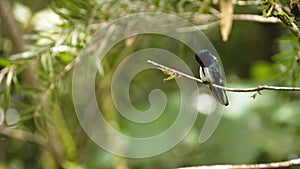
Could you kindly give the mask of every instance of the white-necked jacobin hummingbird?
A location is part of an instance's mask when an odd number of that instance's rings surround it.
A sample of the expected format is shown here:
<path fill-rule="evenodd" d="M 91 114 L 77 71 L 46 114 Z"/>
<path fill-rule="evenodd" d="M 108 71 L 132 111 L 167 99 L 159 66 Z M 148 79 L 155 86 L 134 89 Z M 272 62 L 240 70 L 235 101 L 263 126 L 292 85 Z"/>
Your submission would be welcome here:
<path fill-rule="evenodd" d="M 215 84 L 220 86 L 224 86 L 225 80 L 225 74 L 222 67 L 220 62 L 217 57 L 212 54 L 209 50 L 203 49 L 195 53 L 195 57 L 197 61 L 200 65 L 200 67 L 199 71 L 200 77 L 204 82 L 207 81 L 210 83 L 210 89 L 215 99 L 223 105 L 227 106 L 228 105 L 229 105 L 228 99 L 225 90 L 213 86 L 212 84 Z"/>

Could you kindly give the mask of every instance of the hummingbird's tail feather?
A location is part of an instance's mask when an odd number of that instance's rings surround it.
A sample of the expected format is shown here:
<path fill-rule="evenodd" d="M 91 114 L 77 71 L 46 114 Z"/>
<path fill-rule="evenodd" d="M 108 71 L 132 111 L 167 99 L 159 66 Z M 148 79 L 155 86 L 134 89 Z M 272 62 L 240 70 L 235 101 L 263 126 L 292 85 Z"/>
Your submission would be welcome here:
<path fill-rule="evenodd" d="M 223 105 L 228 106 L 229 104 L 227 96 L 225 90 L 219 88 L 213 87 L 215 86 L 210 86 L 210 87 L 212 94 L 216 100 L 222 104 Z"/>

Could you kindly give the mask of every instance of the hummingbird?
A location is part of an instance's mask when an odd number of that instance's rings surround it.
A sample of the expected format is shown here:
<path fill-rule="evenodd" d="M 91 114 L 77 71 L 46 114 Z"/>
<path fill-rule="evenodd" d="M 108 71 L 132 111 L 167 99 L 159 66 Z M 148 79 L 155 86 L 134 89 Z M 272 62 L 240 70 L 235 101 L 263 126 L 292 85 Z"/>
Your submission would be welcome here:
<path fill-rule="evenodd" d="M 203 82 L 205 83 L 209 83 L 210 85 L 210 89 L 214 98 L 220 103 L 223 105 L 228 106 L 229 104 L 225 89 L 221 89 L 214 86 L 212 85 L 215 84 L 220 86 L 224 86 L 225 80 L 225 74 L 221 64 L 217 57 L 213 55 L 210 51 L 206 49 L 201 49 L 203 50 L 200 50 L 195 53 L 195 57 L 200 66 L 199 72 L 201 80 L 205 81 Z"/>

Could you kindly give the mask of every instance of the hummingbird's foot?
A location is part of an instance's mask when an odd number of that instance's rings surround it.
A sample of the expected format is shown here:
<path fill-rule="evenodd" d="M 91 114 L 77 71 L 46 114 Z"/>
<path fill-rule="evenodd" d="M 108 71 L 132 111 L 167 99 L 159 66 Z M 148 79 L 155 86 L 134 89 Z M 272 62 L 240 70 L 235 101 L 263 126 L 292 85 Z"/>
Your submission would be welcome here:
<path fill-rule="evenodd" d="M 206 83 L 206 85 L 211 83 L 209 78 L 207 77 L 202 77 L 201 80 L 202 80 L 205 85 Z"/>

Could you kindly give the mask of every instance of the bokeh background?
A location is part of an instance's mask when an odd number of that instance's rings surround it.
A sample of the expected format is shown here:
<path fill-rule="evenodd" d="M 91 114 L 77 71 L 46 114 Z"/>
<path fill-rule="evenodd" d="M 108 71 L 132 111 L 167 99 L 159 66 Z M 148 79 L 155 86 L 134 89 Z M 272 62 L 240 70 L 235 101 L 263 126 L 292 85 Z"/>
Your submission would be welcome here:
<path fill-rule="evenodd" d="M 0 169 L 14 169 L 37 168 L 51 169 L 60 168 L 72 169 L 139 168 L 173 168 L 177 167 L 220 164 L 262 163 L 292 159 L 300 156 L 300 94 L 297 90 L 292 92 L 278 91 L 262 91 L 258 93 L 236 93 L 228 92 L 230 106 L 226 107 L 220 124 L 211 138 L 203 144 L 198 143 L 199 134 L 206 116 L 200 112 L 190 133 L 179 145 L 167 152 L 155 157 L 140 159 L 132 159 L 116 156 L 105 151 L 92 142 L 82 129 L 77 119 L 72 102 L 72 73 L 76 57 L 96 31 L 115 19 L 128 14 L 147 11 L 168 13 L 184 18 L 201 27 L 218 52 L 223 64 L 227 79 L 227 86 L 240 88 L 253 87 L 266 84 L 270 85 L 299 87 L 300 47 L 299 40 L 290 29 L 289 24 L 280 21 L 280 16 L 288 17 L 299 27 L 299 17 L 293 6 L 299 2 L 290 1 L 286 2 L 276 1 L 286 15 L 269 8 L 274 1 L 262 1 L 198 0 L 128 0 L 124 1 L 112 0 L 25 0 L 1 0 L 0 43 Z M 129 91 L 132 103 L 138 110 L 145 110 L 149 107 L 148 96 L 150 91 L 156 88 L 163 89 L 169 101 L 164 114 L 157 122 L 144 126 L 131 123 L 120 116 L 113 104 L 110 92 L 111 79 L 115 69 L 122 60 L 132 53 L 141 49 L 156 47 L 170 51 L 177 55 L 189 65 L 195 76 L 198 76 L 199 65 L 194 59 L 193 52 L 181 43 L 165 36 L 152 34 L 132 37 L 117 44 L 107 55 L 101 64 L 104 72 L 96 77 L 96 85 L 97 100 L 107 121 L 121 132 L 134 136 L 151 136 L 161 132 L 173 122 L 176 117 L 180 100 L 179 89 L 174 80 L 164 81 L 165 75 L 158 70 L 142 71 L 133 81 Z M 256 20 L 254 16 L 259 16 L 261 20 Z M 244 15 L 250 16 L 250 19 L 245 19 Z M 225 9 L 233 9 L 232 13 Z"/>

